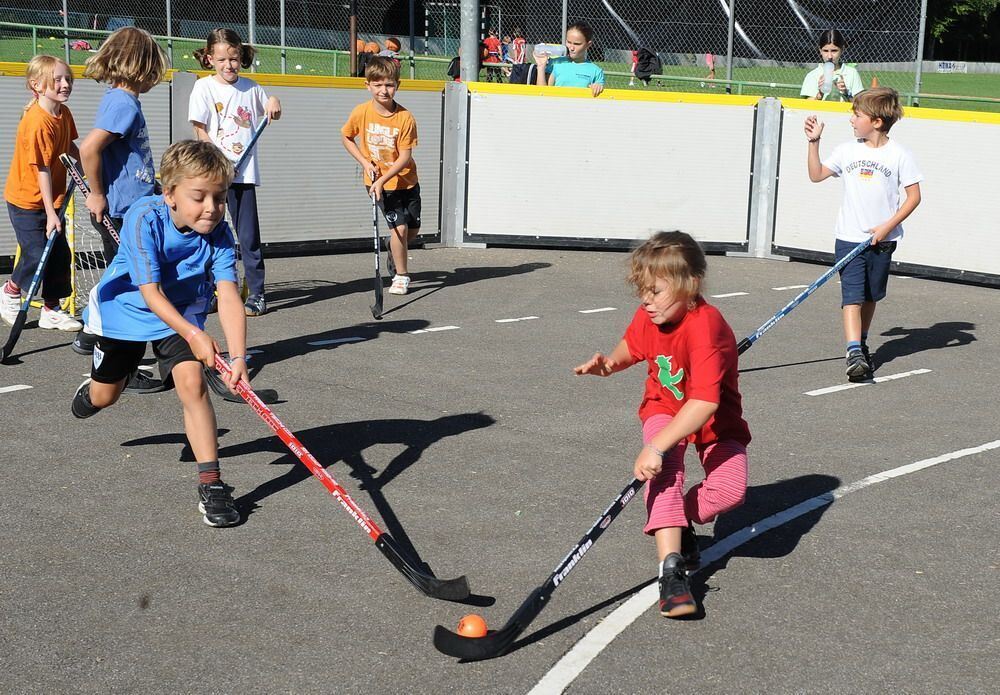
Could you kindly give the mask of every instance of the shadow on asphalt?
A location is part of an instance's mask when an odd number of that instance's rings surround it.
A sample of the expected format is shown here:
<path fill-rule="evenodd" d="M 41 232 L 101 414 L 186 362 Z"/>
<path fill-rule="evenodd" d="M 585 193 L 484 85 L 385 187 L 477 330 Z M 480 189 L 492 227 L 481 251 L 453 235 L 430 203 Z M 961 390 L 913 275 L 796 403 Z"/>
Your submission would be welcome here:
<path fill-rule="evenodd" d="M 321 280 L 269 283 L 267 287 L 268 310 L 280 311 L 357 293 L 369 293 L 373 291 L 374 277 L 368 276 L 341 283 Z M 519 275 L 550 267 L 550 263 L 533 262 L 510 266 L 457 268 L 453 271 L 435 270 L 420 272 L 411 272 L 411 293 L 419 295 L 405 303 L 411 303 L 441 289 L 485 280 Z M 401 308 L 392 306 L 389 311 Z"/>
<path fill-rule="evenodd" d="M 376 321 L 372 322 L 328 330 L 323 332 L 292 337 L 270 343 L 251 346 L 253 350 L 260 350 L 262 354 L 253 354 L 247 370 L 252 381 L 267 364 L 275 363 L 314 352 L 331 350 L 347 344 L 362 342 L 378 338 L 383 333 L 402 334 L 427 328 L 430 324 L 424 320 Z M 309 345 L 317 342 L 330 341 L 324 345 Z"/>
<path fill-rule="evenodd" d="M 715 523 L 714 538 L 719 541 L 746 527 L 812 498 L 834 490 L 842 483 L 838 477 L 822 474 L 809 474 L 764 485 L 749 486 L 746 499 L 742 506 L 720 517 Z M 725 569 L 730 559 L 736 557 L 745 557 L 775 559 L 784 557 L 792 553 L 802 537 L 808 534 L 830 506 L 827 504 L 762 534 L 749 542 L 735 549 L 730 554 L 706 567 L 692 577 L 691 585 L 700 609 L 692 618 L 697 619 L 704 617 L 706 593 L 716 590 L 707 584 L 707 579 Z"/>
<path fill-rule="evenodd" d="M 880 345 L 873 354 L 873 360 L 880 366 L 888 363 L 895 359 L 925 351 L 966 345 L 978 340 L 970 331 L 975 330 L 975 323 L 957 321 L 955 322 L 941 322 L 927 328 L 906 328 L 898 326 L 881 333 L 882 336 L 896 338 Z"/>
<path fill-rule="evenodd" d="M 740 369 L 738 373 L 743 374 L 774 369 L 812 364 L 832 361 L 843 360 L 844 358 L 840 356 L 836 357 L 824 358 L 797 362 L 757 367 L 744 369 Z"/>

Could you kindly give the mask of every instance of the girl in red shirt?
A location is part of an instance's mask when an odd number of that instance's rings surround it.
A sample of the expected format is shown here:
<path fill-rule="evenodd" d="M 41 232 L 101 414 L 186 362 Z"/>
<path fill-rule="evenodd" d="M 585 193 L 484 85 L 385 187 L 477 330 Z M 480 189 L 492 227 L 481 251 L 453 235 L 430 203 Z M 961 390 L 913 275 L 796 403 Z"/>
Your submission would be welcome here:
<path fill-rule="evenodd" d="M 634 463 L 634 477 L 650 482 L 645 495 L 648 518 L 644 531 L 655 538 L 658 553 L 661 615 L 674 618 L 697 611 L 686 573 L 697 568 L 700 559 L 692 522 L 704 524 L 743 503 L 747 485 L 747 445 L 752 437 L 742 415 L 737 366 L 738 353 L 734 334 L 717 309 L 704 301 L 700 292 L 707 265 L 703 251 L 694 239 L 683 232 L 659 232 L 633 251 L 629 278 L 642 302 L 620 342 L 608 356 L 598 353 L 573 371 L 579 375 L 607 376 L 643 361 L 649 372 L 638 414 L 643 424 L 643 446 Z M 684 455 L 688 441 L 694 441 L 706 478 L 684 494 Z"/>

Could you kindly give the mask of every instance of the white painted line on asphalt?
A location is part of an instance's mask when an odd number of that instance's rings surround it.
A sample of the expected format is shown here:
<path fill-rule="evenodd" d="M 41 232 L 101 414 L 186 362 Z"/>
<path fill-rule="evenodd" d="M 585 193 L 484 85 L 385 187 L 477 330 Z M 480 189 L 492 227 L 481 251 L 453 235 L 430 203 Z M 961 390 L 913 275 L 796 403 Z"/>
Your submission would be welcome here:
<path fill-rule="evenodd" d="M 22 385 L 13 385 L 4 387 L 0 387 L 0 393 L 6 393 L 19 391 L 34 388 L 29 385 Z"/>
<path fill-rule="evenodd" d="M 434 332 L 443 331 L 453 330 L 457 330 L 460 328 L 457 326 L 453 326 L 449 325 L 447 326 L 433 327 L 425 329 L 420 329 L 408 332 L 411 334 L 418 334 Z"/>
<path fill-rule="evenodd" d="M 744 296 L 750 294 L 746 292 L 733 292 L 731 293 L 726 293 L 722 294 L 710 295 L 710 298 L 726 298 L 738 296 Z"/>
<path fill-rule="evenodd" d="M 804 395 L 817 396 L 865 386 L 869 386 L 875 383 L 881 383 L 920 374 L 930 373 L 933 370 L 927 369 L 918 369 L 909 371 L 880 377 L 875 377 L 872 381 L 860 382 L 853 382 L 830 387 L 822 388 L 810 391 L 804 393 Z"/>
<path fill-rule="evenodd" d="M 602 308 L 591 309 L 585 310 L 579 310 L 579 313 L 586 314 L 597 313 L 601 312 L 614 311 L 617 309 L 614 307 L 604 307 Z"/>
<path fill-rule="evenodd" d="M 364 341 L 367 339 L 360 336 L 348 336 L 348 337 L 308 342 L 307 344 L 311 346 L 323 346 L 337 344 L 350 343 Z"/>
<path fill-rule="evenodd" d="M 830 504 L 846 495 L 873 485 L 950 461 L 1000 448 L 1000 439 L 979 446 L 967 448 L 898 467 L 872 475 L 809 499 L 744 528 L 715 543 L 701 553 L 702 565 L 706 567 L 729 554 L 734 550 L 768 531 L 783 525 L 816 509 Z M 654 582 L 634 595 L 605 618 L 570 649 L 543 677 L 528 694 L 535 695 L 562 693 L 603 649 L 641 615 L 658 602 L 658 585 Z"/>
<path fill-rule="evenodd" d="M 525 317 L 502 319 L 495 320 L 495 322 L 500 323 L 508 323 L 524 321 L 538 319 L 538 316 L 525 316 Z"/>
<path fill-rule="evenodd" d="M 791 285 L 789 286 L 773 287 L 772 290 L 779 291 L 797 289 L 803 289 L 809 287 L 809 285 Z"/>

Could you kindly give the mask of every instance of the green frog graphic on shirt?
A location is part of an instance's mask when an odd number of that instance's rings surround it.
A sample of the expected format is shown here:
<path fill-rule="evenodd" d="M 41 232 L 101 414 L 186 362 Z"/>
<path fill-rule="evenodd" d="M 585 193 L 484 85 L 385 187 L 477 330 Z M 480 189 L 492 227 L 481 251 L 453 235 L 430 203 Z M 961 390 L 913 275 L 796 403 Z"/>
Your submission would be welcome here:
<path fill-rule="evenodd" d="M 684 377 L 684 368 L 679 368 L 676 373 L 673 373 L 672 360 L 672 356 L 659 355 L 656 359 L 656 363 L 659 368 L 658 379 L 662 386 L 671 392 L 675 398 L 679 401 L 684 399 L 684 393 L 679 389 L 677 385 Z"/>

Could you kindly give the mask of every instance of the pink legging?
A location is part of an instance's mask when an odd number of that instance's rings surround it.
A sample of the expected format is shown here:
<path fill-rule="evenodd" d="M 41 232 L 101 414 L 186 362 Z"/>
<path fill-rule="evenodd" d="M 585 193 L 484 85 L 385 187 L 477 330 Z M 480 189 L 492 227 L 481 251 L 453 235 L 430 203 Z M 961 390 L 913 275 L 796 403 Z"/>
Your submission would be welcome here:
<path fill-rule="evenodd" d="M 645 495 L 648 519 L 643 531 L 651 535 L 660 528 L 688 526 L 688 519 L 699 524 L 706 523 L 743 503 L 746 494 L 748 465 L 745 446 L 731 439 L 713 443 L 698 452 L 706 474 L 704 480 L 690 489 L 687 494 L 683 493 L 685 474 L 683 461 L 688 441 L 683 441 L 664 456 L 662 471 L 647 484 Z M 673 419 L 670 415 L 659 414 L 647 418 L 643 424 L 643 442 L 647 443 Z"/>

